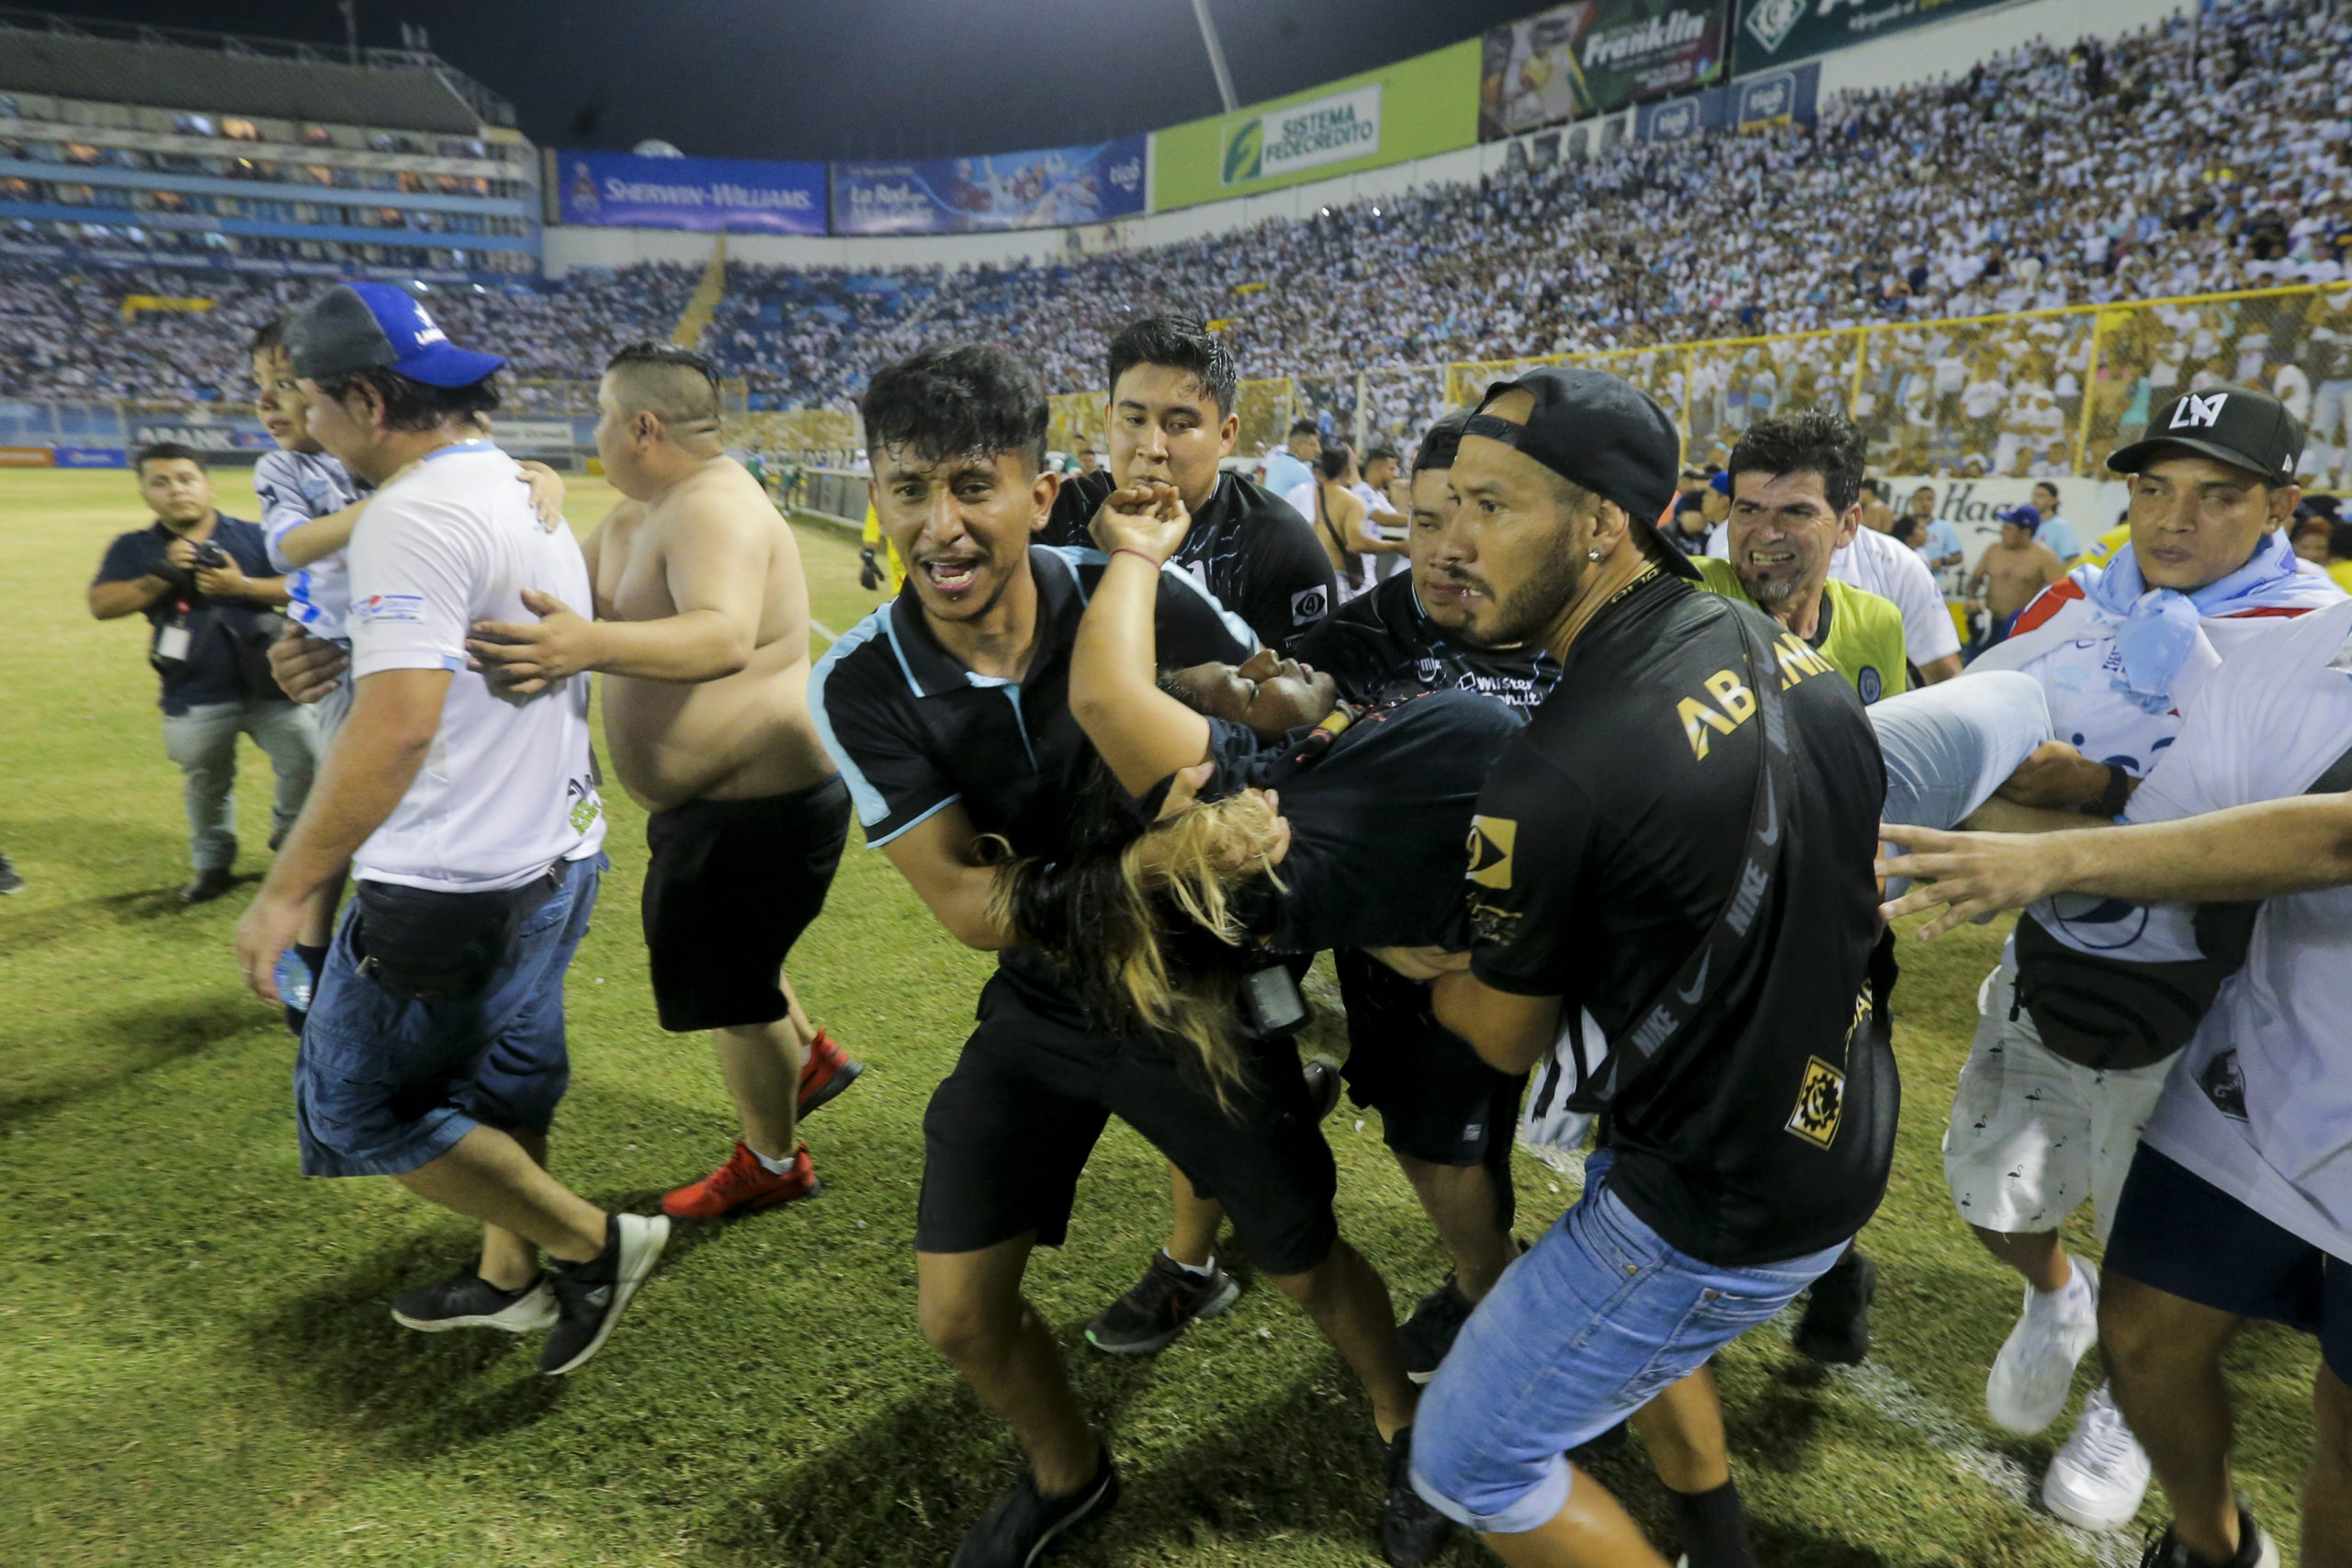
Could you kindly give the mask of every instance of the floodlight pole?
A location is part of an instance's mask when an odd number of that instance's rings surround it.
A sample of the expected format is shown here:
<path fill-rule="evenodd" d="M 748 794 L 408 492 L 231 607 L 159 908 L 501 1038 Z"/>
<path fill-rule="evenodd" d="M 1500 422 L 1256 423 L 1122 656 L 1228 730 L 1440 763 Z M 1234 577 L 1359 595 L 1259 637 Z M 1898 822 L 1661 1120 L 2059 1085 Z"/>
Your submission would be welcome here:
<path fill-rule="evenodd" d="M 1224 110 L 1230 112 L 1238 107 L 1234 85 L 1211 14 L 1209 0 L 1191 0 L 1220 95 Z"/>
<path fill-rule="evenodd" d="M 356 39 L 356 0 L 337 0 L 338 8 L 344 17 L 349 62 L 354 65 L 359 64 L 359 53 Z"/>

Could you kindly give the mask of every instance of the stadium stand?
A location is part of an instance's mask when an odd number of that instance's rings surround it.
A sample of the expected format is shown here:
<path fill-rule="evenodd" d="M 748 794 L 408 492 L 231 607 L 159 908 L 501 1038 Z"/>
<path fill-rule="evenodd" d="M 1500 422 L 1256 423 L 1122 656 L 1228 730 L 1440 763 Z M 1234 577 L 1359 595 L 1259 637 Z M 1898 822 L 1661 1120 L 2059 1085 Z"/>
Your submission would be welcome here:
<path fill-rule="evenodd" d="M 2352 327 L 2344 284 L 2352 263 L 2352 16 L 2328 0 L 2240 0 L 2109 44 L 2034 45 L 1930 85 L 1831 97 L 1813 125 L 1645 146 L 1161 246 L 1036 265 L 851 273 L 732 264 L 705 343 L 759 409 L 847 409 L 874 368 L 928 342 L 980 337 L 1010 343 L 1062 394 L 1097 385 L 1099 346 L 1135 314 L 1169 308 L 1219 321 L 1247 375 L 1283 390 L 1244 435 L 1304 406 L 1360 434 L 1403 440 L 1486 378 L 1537 356 L 1593 355 L 1639 379 L 1681 416 L 1696 457 L 1726 444 L 1758 412 L 1819 400 L 1849 407 L 1899 470 L 2035 474 L 2082 470 L 2175 385 L 2258 379 L 2336 427 L 2313 435 L 2341 468 Z M 124 281 L 56 263 L 0 273 L 0 397 L 234 395 L 243 331 L 285 295 L 273 286 L 216 291 L 220 307 L 200 317 L 119 319 Z M 452 325 L 511 355 L 527 378 L 593 378 L 616 342 L 669 335 L 693 294 L 698 268 L 649 265 L 516 291 L 476 324 L 457 299 Z"/>

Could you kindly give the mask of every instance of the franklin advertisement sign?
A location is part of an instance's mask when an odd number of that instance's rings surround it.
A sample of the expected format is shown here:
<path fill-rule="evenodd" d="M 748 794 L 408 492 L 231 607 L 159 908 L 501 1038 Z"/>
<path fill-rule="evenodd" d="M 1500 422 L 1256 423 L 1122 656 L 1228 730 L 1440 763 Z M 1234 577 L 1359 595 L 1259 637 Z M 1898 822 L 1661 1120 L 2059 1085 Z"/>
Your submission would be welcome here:
<path fill-rule="evenodd" d="M 567 150 L 554 153 L 560 222 L 581 225 L 822 235 L 826 231 L 826 165 L 822 164 L 652 157 Z"/>
<path fill-rule="evenodd" d="M 1378 153 L 1380 149 L 1383 89 L 1378 83 L 1280 108 L 1240 123 L 1228 135 L 1222 160 L 1221 183 L 1231 186 Z"/>
<path fill-rule="evenodd" d="M 1490 141 L 1707 87 L 1724 74 L 1732 0 L 1577 0 L 1488 31 L 1482 41 L 1479 139 Z"/>
<path fill-rule="evenodd" d="M 1737 62 L 1740 73 L 1808 57 L 2003 4 L 2013 0 L 1746 0 L 1737 43 Z"/>

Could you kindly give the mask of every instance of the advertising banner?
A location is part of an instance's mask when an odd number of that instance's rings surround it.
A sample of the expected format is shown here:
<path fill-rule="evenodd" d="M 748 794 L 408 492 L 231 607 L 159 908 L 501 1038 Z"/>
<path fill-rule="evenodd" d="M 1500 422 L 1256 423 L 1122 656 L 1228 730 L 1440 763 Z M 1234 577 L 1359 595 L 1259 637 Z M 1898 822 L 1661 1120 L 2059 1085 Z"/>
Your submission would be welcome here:
<path fill-rule="evenodd" d="M 831 167 L 831 211 L 834 233 L 936 233 L 1074 226 L 1140 215 L 1146 209 L 1145 168 L 1148 139 L 1139 133 L 1092 146 L 1078 146 L 949 159 L 834 164 Z"/>
<path fill-rule="evenodd" d="M 276 443 L 258 420 L 198 421 L 180 418 L 132 418 L 127 422 L 126 446 L 133 450 L 151 444 L 168 443 L 182 445 L 209 455 L 255 454 L 275 448 Z"/>
<path fill-rule="evenodd" d="M 1729 90 L 1735 99 L 1729 122 L 1739 130 L 1791 123 L 1812 124 L 1816 116 L 1820 67 L 1818 61 L 1785 70 L 1740 78 Z"/>
<path fill-rule="evenodd" d="M 2032 502 L 2036 481 L 2029 479 L 1986 479 L 1905 476 L 1887 479 L 1896 512 L 1907 511 L 1914 493 L 1923 487 L 1935 492 L 1935 518 L 1953 524 L 1961 536 L 1966 558 L 1961 570 L 1946 575 L 1946 592 L 1955 592 L 1962 578 L 2000 536 L 1997 513 Z M 2067 477 L 2052 480 L 2061 496 L 2060 515 L 2072 525 L 2080 545 L 2087 550 L 2104 532 L 2114 526 L 2129 502 L 2128 487 L 2118 481 Z"/>
<path fill-rule="evenodd" d="M 53 451 L 48 446 L 0 446 L 0 468 L 49 468 L 53 466 Z"/>
<path fill-rule="evenodd" d="M 129 466 L 125 448 L 110 446 L 60 446 L 53 450 L 54 466 L 62 468 L 94 468 L 120 469 Z"/>
<path fill-rule="evenodd" d="M 564 224 L 820 235 L 826 232 L 826 164 L 816 163 L 641 157 L 630 154 L 561 150 L 554 154 L 560 221 Z"/>
<path fill-rule="evenodd" d="M 1487 31 L 1483 39 L 1478 124 L 1480 141 L 1492 141 L 1708 86 L 1724 74 L 1733 0 L 1577 0 Z"/>
<path fill-rule="evenodd" d="M 1476 85 L 1481 40 L 1473 39 L 1276 100 L 1162 130 L 1153 135 L 1154 209 L 1169 210 L 1382 166 L 1471 146 L 1476 139 Z"/>
<path fill-rule="evenodd" d="M 2008 0 L 1745 0 L 1736 46 L 1737 69 L 1741 74 L 1833 51 L 1853 44 L 2012 2 Z"/>
<path fill-rule="evenodd" d="M 492 418 L 492 437 L 507 451 L 529 453 L 571 451 L 575 446 L 574 420 L 568 418 L 519 418 L 498 414 Z"/>

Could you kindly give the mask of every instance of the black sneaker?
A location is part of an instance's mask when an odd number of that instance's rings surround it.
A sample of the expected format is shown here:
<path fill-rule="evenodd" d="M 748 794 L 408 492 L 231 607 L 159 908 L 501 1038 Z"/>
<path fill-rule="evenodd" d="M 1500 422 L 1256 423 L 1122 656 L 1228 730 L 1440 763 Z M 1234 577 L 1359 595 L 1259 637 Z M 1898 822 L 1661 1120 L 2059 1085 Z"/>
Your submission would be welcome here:
<path fill-rule="evenodd" d="M 1426 1383 L 1431 1379 L 1475 1306 L 1461 1292 L 1455 1276 L 1449 1274 L 1441 1287 L 1422 1298 L 1407 1322 L 1398 1330 L 1408 1375 L 1415 1383 Z"/>
<path fill-rule="evenodd" d="M 1024 1475 L 964 1538 L 951 1560 L 950 1568 L 1031 1568 L 1057 1539 L 1086 1518 L 1108 1511 L 1118 1499 L 1119 1484 L 1107 1448 L 1102 1452 L 1096 1477 L 1077 1494 L 1047 1498 L 1037 1490 L 1034 1475 Z"/>
<path fill-rule="evenodd" d="M 559 1319 L 557 1301 L 548 1275 L 543 1272 L 524 1288 L 510 1292 L 496 1287 L 469 1268 L 441 1280 L 402 1292 L 393 1298 L 390 1315 L 401 1325 L 419 1332 L 435 1333 L 466 1327 L 485 1327 L 520 1334 L 551 1326 Z"/>
<path fill-rule="evenodd" d="M 1806 1308 L 1793 1336 L 1795 1349 L 1811 1359 L 1824 1364 L 1858 1365 L 1865 1360 L 1870 1348 L 1869 1309 L 1876 1292 L 1878 1272 L 1874 1262 L 1851 1247 L 1844 1257 L 1811 1285 Z"/>
<path fill-rule="evenodd" d="M 218 867 L 199 871 L 192 881 L 183 887 L 178 897 L 184 905 L 196 905 L 215 900 L 229 892 L 234 886 L 234 873 L 230 867 Z"/>
<path fill-rule="evenodd" d="M 1326 1056 L 1317 1055 L 1307 1058 L 1302 1069 L 1311 1102 L 1315 1108 L 1315 1119 L 1318 1123 L 1329 1117 L 1337 1107 L 1342 1091 L 1343 1082 L 1339 1064 Z"/>
<path fill-rule="evenodd" d="M 560 1314 L 541 1354 L 540 1370 L 548 1375 L 562 1375 L 579 1368 L 600 1349 L 637 1291 L 655 1267 L 670 1235 L 670 1220 L 663 1216 L 609 1215 L 605 1247 L 596 1258 L 583 1264 L 554 1264 L 548 1271 Z"/>
<path fill-rule="evenodd" d="M 22 876 L 14 867 L 5 853 L 0 853 L 0 896 L 15 895 L 21 892 L 25 886 Z"/>
<path fill-rule="evenodd" d="M 1394 1568 L 1423 1568 L 1443 1551 L 1453 1530 L 1453 1521 L 1434 1508 L 1415 1490 L 1410 1478 L 1410 1427 L 1400 1429 L 1387 1446 L 1387 1488 L 1379 1527 L 1379 1542 L 1382 1558 Z"/>
<path fill-rule="evenodd" d="M 1134 1355 L 1151 1354 L 1171 1343 L 1193 1320 L 1213 1318 L 1229 1308 L 1241 1293 L 1238 1282 L 1214 1263 L 1205 1280 L 1174 1262 L 1163 1249 L 1158 1249 L 1147 1275 L 1088 1325 L 1084 1336 L 1092 1347 L 1106 1353 Z"/>
<path fill-rule="evenodd" d="M 2279 1568 L 2280 1558 L 2274 1542 L 2256 1524 L 2250 1510 L 2242 1500 L 2238 1506 L 2240 1545 L 2236 1553 L 2219 1568 Z M 2140 1562 L 2140 1568 L 2200 1568 L 2200 1563 L 2177 1540 L 2171 1522 L 2149 1539 Z"/>

